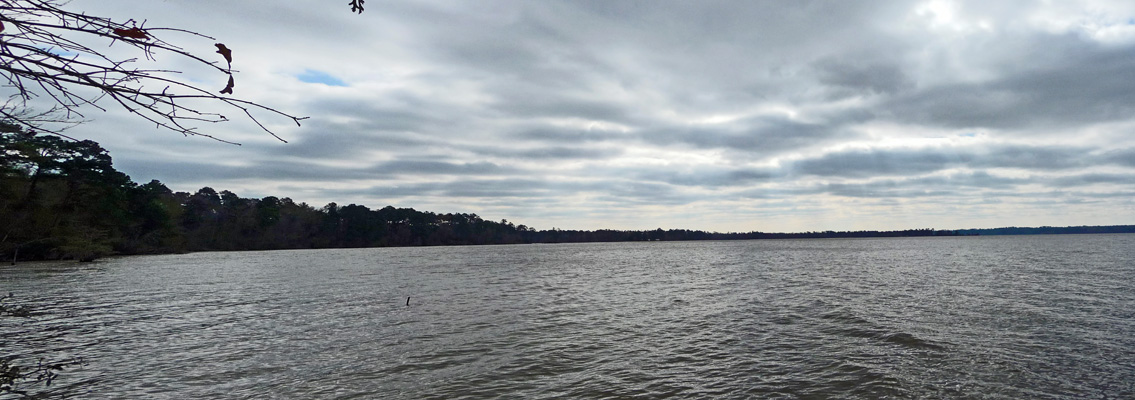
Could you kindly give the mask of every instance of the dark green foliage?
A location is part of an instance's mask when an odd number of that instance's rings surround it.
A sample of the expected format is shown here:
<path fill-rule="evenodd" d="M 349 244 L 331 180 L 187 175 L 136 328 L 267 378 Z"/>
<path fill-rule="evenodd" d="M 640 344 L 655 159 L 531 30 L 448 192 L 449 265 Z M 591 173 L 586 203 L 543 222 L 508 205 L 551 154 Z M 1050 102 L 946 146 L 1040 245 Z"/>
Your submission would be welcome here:
<path fill-rule="evenodd" d="M 32 258 L 72 258 L 86 260 L 110 253 L 116 238 L 122 237 L 121 229 L 131 217 L 124 204 L 131 189 L 135 186 L 127 176 L 113 169 L 110 156 L 94 141 L 68 141 L 52 135 L 33 135 L 6 124 L 0 131 L 0 175 L 0 191 L 5 195 L 0 203 L 0 250 L 6 255 L 14 255 L 18 251 Z"/>
<path fill-rule="evenodd" d="M 10 124 L 0 125 L 0 235 L 0 255 L 6 260 L 67 259 L 88 260 L 111 254 L 135 254 L 214 250 L 257 250 L 314 248 L 516 243 L 528 241 L 513 224 L 485 221 L 472 214 L 441 214 L 389 207 L 377 210 L 354 204 L 341 207 L 334 203 L 318 208 L 271 195 L 261 199 L 239 197 L 234 193 L 205 187 L 194 193 L 174 192 L 157 180 L 139 185 L 114 169 L 110 155 L 93 141 L 68 141 L 52 135 L 33 135 Z"/>

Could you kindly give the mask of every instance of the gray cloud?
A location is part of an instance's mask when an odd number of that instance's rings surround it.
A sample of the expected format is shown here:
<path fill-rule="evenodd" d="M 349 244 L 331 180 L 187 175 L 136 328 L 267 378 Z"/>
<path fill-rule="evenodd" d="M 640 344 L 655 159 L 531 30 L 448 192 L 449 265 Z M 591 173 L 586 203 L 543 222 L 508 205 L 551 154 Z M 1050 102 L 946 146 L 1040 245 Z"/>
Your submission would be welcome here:
<path fill-rule="evenodd" d="M 330 191 L 337 195 L 348 197 L 366 196 L 384 198 L 413 197 L 430 196 L 496 198 L 523 198 L 542 197 L 548 195 L 548 186 L 546 182 L 528 179 L 472 179 L 466 180 L 439 182 L 426 182 L 407 184 L 375 186 L 363 189 L 341 190 Z"/>
<path fill-rule="evenodd" d="M 684 170 L 676 170 L 668 168 L 625 168 L 614 171 L 605 172 L 604 174 L 633 177 L 636 181 L 665 183 L 670 185 L 683 186 L 696 186 L 709 188 L 747 186 L 751 184 L 769 181 L 779 176 L 779 172 L 769 169 L 712 167 L 691 168 Z"/>
<path fill-rule="evenodd" d="M 899 65 L 882 62 L 863 62 L 856 58 L 836 58 L 832 57 L 816 62 L 813 66 L 817 71 L 819 83 L 841 89 L 842 95 L 894 94 L 912 87 L 913 83 Z"/>
<path fill-rule="evenodd" d="M 510 175 L 517 173 L 517 169 L 487 162 L 464 163 L 428 160 L 395 160 L 358 167 L 348 167 L 292 161 L 258 161 L 240 165 L 228 165 L 212 163 L 133 160 L 128 159 L 117 162 L 123 168 L 145 170 L 149 176 L 157 176 L 167 183 L 190 182 L 194 184 L 204 183 L 215 186 L 211 181 L 260 179 L 278 182 L 307 182 L 311 183 L 352 180 L 389 180 L 401 176 L 433 176 Z M 146 177 L 135 176 L 136 180 L 147 180 Z"/>
<path fill-rule="evenodd" d="M 488 162 L 458 163 L 428 160 L 398 160 L 381 163 L 370 168 L 377 173 L 424 175 L 466 175 L 497 174 L 510 171 L 512 169 Z"/>
<path fill-rule="evenodd" d="M 1135 167 L 1135 148 L 1126 148 L 1128 149 L 1114 150 L 1110 150 L 1105 153 L 1102 158 L 1108 162 L 1130 167 Z"/>
<path fill-rule="evenodd" d="M 894 197 L 909 198 L 968 196 L 981 193 L 983 189 L 1002 190 L 1033 182 L 1029 179 L 1012 178 L 993 175 L 985 172 L 973 172 L 969 173 L 958 173 L 945 176 L 925 176 L 913 178 L 876 180 L 862 183 L 832 183 L 818 186 L 812 189 L 818 193 L 825 193 L 839 196 L 873 198 L 890 198 Z"/>
<path fill-rule="evenodd" d="M 608 130 L 600 129 L 571 129 L 551 126 L 536 127 L 526 128 L 509 136 L 513 138 L 532 141 L 571 144 L 580 144 L 594 142 L 601 142 L 625 140 L 625 134 Z"/>
<path fill-rule="evenodd" d="M 493 106 L 497 111 L 511 116 L 528 117 L 551 117 L 580 118 L 588 120 L 623 122 L 628 119 L 628 112 L 620 105 L 593 99 L 571 98 L 555 98 L 545 93 L 534 92 L 530 93 L 521 93 L 502 98 Z"/>
<path fill-rule="evenodd" d="M 691 146 L 703 149 L 724 149 L 755 153 L 765 156 L 769 156 L 789 150 L 796 150 L 820 145 L 838 137 L 850 138 L 858 135 L 839 130 L 837 126 L 799 122 L 779 117 L 760 117 L 720 126 L 670 127 L 640 132 L 639 137 L 644 142 L 663 145 Z"/>
<path fill-rule="evenodd" d="M 901 175 L 918 175 L 950 168 L 966 167 L 971 168 L 1017 168 L 1047 170 L 1066 169 L 1084 165 L 1089 157 L 1087 149 L 1051 146 L 1047 147 L 1012 145 L 1000 145 L 986 148 L 968 147 L 903 148 L 893 149 L 859 149 L 831 153 L 818 157 L 801 160 L 790 165 L 793 172 L 807 175 L 857 177 Z"/>
<path fill-rule="evenodd" d="M 120 160 L 116 163 L 126 170 L 143 170 L 145 174 L 130 174 L 137 181 L 146 181 L 157 178 L 179 190 L 195 190 L 197 187 L 178 187 L 185 184 L 214 187 L 219 190 L 224 188 L 223 182 L 231 180 L 300 181 L 315 182 L 334 180 L 369 179 L 388 179 L 393 177 L 387 173 L 377 174 L 372 171 L 326 166 L 290 161 L 262 161 L 245 165 L 234 166 L 209 162 Z"/>
<path fill-rule="evenodd" d="M 680 205 L 687 204 L 698 199 L 697 196 L 683 193 L 672 185 L 650 182 L 628 181 L 606 181 L 600 183 L 585 185 L 586 190 L 603 194 L 596 196 L 596 201 L 608 203 L 609 206 L 620 208 L 647 205 Z"/>
<path fill-rule="evenodd" d="M 1020 129 L 1046 127 L 1074 127 L 1081 124 L 1113 121 L 1128 118 L 1135 109 L 1135 83 L 1125 75 L 1135 67 L 1135 46 L 1109 46 L 1088 42 L 1081 37 L 1070 35 L 1051 36 L 1038 34 L 1023 45 L 1027 48 L 1016 50 L 1031 68 L 980 82 L 962 82 L 929 87 L 904 95 L 894 97 L 882 107 L 898 120 L 962 128 L 982 127 L 1004 129 Z M 1049 56 L 1032 57 L 1033 54 L 1059 54 L 1058 58 Z"/>
<path fill-rule="evenodd" d="M 272 154 L 295 157 L 303 159 L 354 159 L 379 149 L 384 150 L 409 151 L 420 150 L 437 144 L 436 140 L 431 140 L 403 135 L 394 135 L 386 133 L 370 131 L 351 127 L 319 124 L 327 127 L 314 127 L 298 139 L 285 146 L 263 146 L 263 151 Z"/>
<path fill-rule="evenodd" d="M 1135 174 L 1097 173 L 1089 173 L 1085 174 L 1079 174 L 1068 176 L 1063 176 L 1047 180 L 1047 184 L 1061 188 L 1068 187 L 1086 186 L 1100 184 L 1132 185 L 1135 186 Z"/>
<path fill-rule="evenodd" d="M 515 159 L 538 160 L 586 160 L 607 159 L 619 156 L 624 151 L 616 148 L 582 147 L 556 146 L 544 146 L 520 149 L 512 148 L 504 148 L 493 146 L 474 146 L 469 149 L 479 154 L 496 157 Z"/>

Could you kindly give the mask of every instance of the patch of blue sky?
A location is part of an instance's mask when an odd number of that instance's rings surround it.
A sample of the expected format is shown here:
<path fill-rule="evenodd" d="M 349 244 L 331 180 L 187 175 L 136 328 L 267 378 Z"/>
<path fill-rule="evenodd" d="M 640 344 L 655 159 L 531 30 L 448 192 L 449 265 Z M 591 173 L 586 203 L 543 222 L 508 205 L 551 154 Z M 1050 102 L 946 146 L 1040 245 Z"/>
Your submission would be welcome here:
<path fill-rule="evenodd" d="M 349 86 L 346 82 L 325 72 L 321 71 L 308 69 L 296 76 L 300 81 L 308 83 L 316 83 L 331 86 L 338 86 L 345 87 Z"/>

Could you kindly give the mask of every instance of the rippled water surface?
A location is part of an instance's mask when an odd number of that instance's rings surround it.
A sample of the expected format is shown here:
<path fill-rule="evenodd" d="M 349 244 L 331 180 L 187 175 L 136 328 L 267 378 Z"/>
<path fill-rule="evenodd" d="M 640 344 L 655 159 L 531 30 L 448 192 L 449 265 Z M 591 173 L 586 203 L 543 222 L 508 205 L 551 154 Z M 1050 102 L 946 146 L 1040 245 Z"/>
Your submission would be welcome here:
<path fill-rule="evenodd" d="M 25 359 L 83 356 L 87 366 L 65 371 L 49 391 L 92 398 L 685 398 L 1135 398 L 1135 235 L 1050 236 L 589 244 L 213 253 L 116 258 L 93 263 L 34 263 L 0 267 L 0 289 L 40 312 L 34 318 L 0 318 L 0 354 L 19 354 Z"/>

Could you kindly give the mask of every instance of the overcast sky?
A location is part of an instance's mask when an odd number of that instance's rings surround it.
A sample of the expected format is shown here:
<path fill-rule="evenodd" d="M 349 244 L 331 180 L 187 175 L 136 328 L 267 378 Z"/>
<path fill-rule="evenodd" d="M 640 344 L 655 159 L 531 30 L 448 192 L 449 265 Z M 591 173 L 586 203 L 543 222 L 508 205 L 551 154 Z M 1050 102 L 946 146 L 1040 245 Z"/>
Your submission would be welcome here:
<path fill-rule="evenodd" d="M 782 231 L 1135 224 L 1135 1 L 729 1 L 369 1 L 363 15 L 351 14 L 345 0 L 73 0 L 71 8 L 118 19 L 148 20 L 147 25 L 188 28 L 213 36 L 233 49 L 237 96 L 310 118 L 298 129 L 287 120 L 263 116 L 289 144 L 278 142 L 245 120 L 201 127 L 205 133 L 243 143 L 240 147 L 155 129 L 118 111 L 87 113 L 91 122 L 69 132 L 104 144 L 122 170 L 141 183 L 157 178 L 175 190 L 193 192 L 205 185 L 246 197 L 281 196 L 319 206 L 332 202 L 471 213 L 544 229 L 630 229 L 683 228 L 722 231 Z M 211 41 L 168 33 L 162 37 L 219 60 Z M 192 68 L 180 77 L 221 89 L 225 77 Z M 186 62 L 166 56 L 142 65 L 185 69 Z"/>

